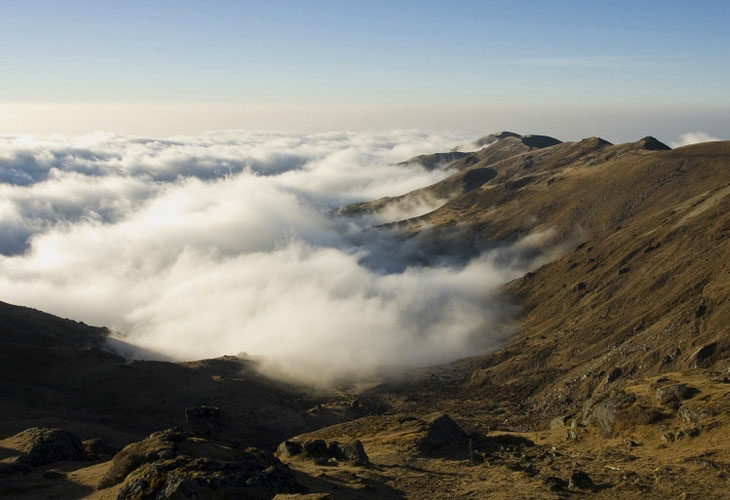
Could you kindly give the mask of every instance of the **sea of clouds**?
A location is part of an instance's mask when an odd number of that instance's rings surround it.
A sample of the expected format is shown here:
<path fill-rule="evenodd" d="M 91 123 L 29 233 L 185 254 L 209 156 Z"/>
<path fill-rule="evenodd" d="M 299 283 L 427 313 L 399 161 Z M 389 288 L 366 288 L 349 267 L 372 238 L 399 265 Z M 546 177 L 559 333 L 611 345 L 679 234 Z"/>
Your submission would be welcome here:
<path fill-rule="evenodd" d="M 323 133 L 221 132 L 192 137 L 157 139 L 101 134 L 73 138 L 57 136 L 0 136 L 0 299 L 124 332 L 127 342 L 173 359 L 196 359 L 245 352 L 260 359 L 263 369 L 275 375 L 320 384 L 397 369 L 444 362 L 496 347 L 508 331 L 513 309 L 498 296 L 499 286 L 539 265 L 545 254 L 531 251 L 547 244 L 550 234 L 535 234 L 518 243 L 489 250 L 468 260 L 435 259 L 426 267 L 417 238 L 405 240 L 392 230 L 371 228 L 377 224 L 424 213 L 438 205 L 433 199 L 405 213 L 388 212 L 354 219 L 333 215 L 333 210 L 344 204 L 404 193 L 447 177 L 449 170 L 395 164 L 414 155 L 449 150 L 469 139 L 458 135 L 405 130 L 374 133 Z"/>

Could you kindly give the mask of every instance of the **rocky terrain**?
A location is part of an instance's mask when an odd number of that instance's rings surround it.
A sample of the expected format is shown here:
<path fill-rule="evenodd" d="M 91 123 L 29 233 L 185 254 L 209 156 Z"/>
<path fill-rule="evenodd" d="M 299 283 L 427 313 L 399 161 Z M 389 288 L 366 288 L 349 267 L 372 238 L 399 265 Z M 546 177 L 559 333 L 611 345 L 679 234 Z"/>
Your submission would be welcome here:
<path fill-rule="evenodd" d="M 671 149 L 652 137 L 616 146 L 596 136 L 575 142 L 503 132 L 480 139 L 478 151 L 421 156 L 407 161 L 450 173 L 443 181 L 403 195 L 343 207 L 337 216 L 358 216 L 427 198 L 439 208 L 415 218 L 390 222 L 380 229 L 416 239 L 430 254 L 466 257 L 536 234 L 545 235 L 551 249 L 542 266 L 505 286 L 504 293 L 520 310 L 513 334 L 500 349 L 444 365 L 413 370 L 397 378 L 320 391 L 271 380 L 257 373 L 255 360 L 235 356 L 187 363 L 125 360 L 121 345 L 109 343 L 109 331 L 8 304 L 0 305 L 0 498 L 416 498 L 730 498 L 730 309 L 727 305 L 729 287 L 730 142 L 711 142 Z"/>

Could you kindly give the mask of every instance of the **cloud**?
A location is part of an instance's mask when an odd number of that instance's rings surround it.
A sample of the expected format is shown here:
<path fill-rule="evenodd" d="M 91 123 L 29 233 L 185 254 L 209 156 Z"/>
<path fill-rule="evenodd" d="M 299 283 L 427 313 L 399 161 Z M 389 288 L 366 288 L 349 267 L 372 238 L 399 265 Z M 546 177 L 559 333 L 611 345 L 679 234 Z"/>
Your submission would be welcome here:
<path fill-rule="evenodd" d="M 695 131 L 693 132 L 688 132 L 680 135 L 679 139 L 676 141 L 672 141 L 668 144 L 673 148 L 675 148 L 688 145 L 702 142 L 715 141 L 719 141 L 720 139 L 701 131 Z"/>
<path fill-rule="evenodd" d="M 535 234 L 513 245 L 498 247 L 464 261 L 428 255 L 417 238 L 405 240 L 395 232 L 370 226 L 434 208 L 438 200 L 392 212 L 356 218 L 334 217 L 331 211 L 340 204 L 399 194 L 435 182 L 449 172 L 394 164 L 416 154 L 448 150 L 467 137 L 412 131 L 392 131 L 381 133 L 291 134 L 259 132 L 231 132 L 158 140 L 102 134 L 77 138 L 51 137 L 0 137 L 0 171 L 7 171 L 0 184 L 0 288 L 2 299 L 122 331 L 127 342 L 176 359 L 194 359 L 246 352 L 261 359 L 263 370 L 278 376 L 319 384 L 401 368 L 444 362 L 495 347 L 509 330 L 513 309 L 498 295 L 498 287 L 548 259 L 556 249 L 550 233 Z"/>

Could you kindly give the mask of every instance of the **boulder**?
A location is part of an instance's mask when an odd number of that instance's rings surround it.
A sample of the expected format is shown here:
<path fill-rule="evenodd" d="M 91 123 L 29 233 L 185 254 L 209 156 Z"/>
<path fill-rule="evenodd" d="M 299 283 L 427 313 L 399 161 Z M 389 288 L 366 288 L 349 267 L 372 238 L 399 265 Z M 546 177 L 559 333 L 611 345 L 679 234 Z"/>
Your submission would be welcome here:
<path fill-rule="evenodd" d="M 300 442 L 296 441 L 284 440 L 277 448 L 276 455 L 282 457 L 290 457 L 301 454 L 303 451 L 303 447 Z"/>
<path fill-rule="evenodd" d="M 690 387 L 681 383 L 657 387 L 654 394 L 656 399 L 664 406 L 670 407 L 676 410 L 684 400 L 691 398 L 699 392 L 696 388 Z"/>
<path fill-rule="evenodd" d="M 360 440 L 355 439 L 341 443 L 334 441 L 330 442 L 329 449 L 332 456 L 338 460 L 343 460 L 352 463 L 353 465 L 364 466 L 369 464 L 369 459 Z"/>
<path fill-rule="evenodd" d="M 589 476 L 585 472 L 578 470 L 573 470 L 569 479 L 568 486 L 571 488 L 576 488 L 586 490 L 593 490 L 595 487 L 595 485 Z"/>
<path fill-rule="evenodd" d="M 61 461 L 72 461 L 85 459 L 86 455 L 80 439 L 75 435 L 61 429 L 32 427 L 12 437 L 21 443 L 23 453 L 14 459 L 15 463 L 27 465 L 33 467 Z"/>
<path fill-rule="evenodd" d="M 185 409 L 186 422 L 190 433 L 194 435 L 209 437 L 217 436 L 226 428 L 222 412 L 219 407 L 205 406 L 198 406 Z"/>
<path fill-rule="evenodd" d="M 303 453 L 306 457 L 310 458 L 314 458 L 329 457 L 330 454 L 328 449 L 327 444 L 324 440 L 320 439 L 315 439 L 313 440 L 307 440 L 302 443 Z"/>
<path fill-rule="evenodd" d="M 467 441 L 466 434 L 463 429 L 446 414 L 440 413 L 435 413 L 420 419 L 427 424 L 427 430 L 426 434 L 418 443 L 418 448 L 422 451 L 428 453 L 466 448 Z"/>
<path fill-rule="evenodd" d="M 585 404 L 583 412 L 583 424 L 596 426 L 607 438 L 613 434 L 616 417 L 617 412 L 632 405 L 636 400 L 635 396 L 621 391 L 602 400 L 590 399 Z"/>

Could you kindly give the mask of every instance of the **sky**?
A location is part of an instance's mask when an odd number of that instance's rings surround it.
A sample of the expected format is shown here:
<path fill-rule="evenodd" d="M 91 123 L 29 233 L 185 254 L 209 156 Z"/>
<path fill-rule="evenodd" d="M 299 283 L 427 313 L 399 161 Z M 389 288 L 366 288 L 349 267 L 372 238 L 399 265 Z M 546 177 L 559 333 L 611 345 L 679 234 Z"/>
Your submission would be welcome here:
<path fill-rule="evenodd" d="M 198 133 L 218 129 L 253 129 L 310 131 L 403 128 L 489 132 L 501 129 L 547 133 L 567 140 L 596 134 L 617 142 L 651 134 L 668 141 L 695 130 L 717 138 L 730 138 L 730 67 L 728 63 L 730 2 L 613 1 L 609 3 L 573 1 L 306 1 L 79 1 L 3 0 L 0 11 L 0 134 L 84 134 L 96 131 L 161 136 Z"/>

